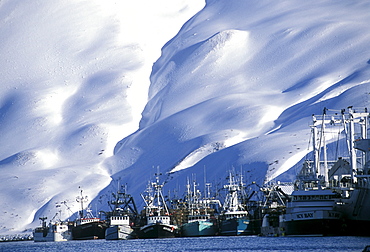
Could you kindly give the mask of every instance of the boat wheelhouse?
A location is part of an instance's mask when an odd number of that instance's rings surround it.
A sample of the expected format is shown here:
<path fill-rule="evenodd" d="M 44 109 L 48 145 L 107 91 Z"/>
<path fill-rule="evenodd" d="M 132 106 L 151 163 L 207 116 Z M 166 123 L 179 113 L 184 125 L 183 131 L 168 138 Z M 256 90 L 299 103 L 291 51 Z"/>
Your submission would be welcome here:
<path fill-rule="evenodd" d="M 51 242 L 67 241 L 72 239 L 72 235 L 69 224 L 68 222 L 64 222 L 60 221 L 50 222 L 47 226 L 45 221 L 47 218 L 45 217 L 41 217 L 40 219 L 42 222 L 42 226 L 38 227 L 33 230 L 33 240 L 36 242 L 48 242 L 53 241 Z"/>

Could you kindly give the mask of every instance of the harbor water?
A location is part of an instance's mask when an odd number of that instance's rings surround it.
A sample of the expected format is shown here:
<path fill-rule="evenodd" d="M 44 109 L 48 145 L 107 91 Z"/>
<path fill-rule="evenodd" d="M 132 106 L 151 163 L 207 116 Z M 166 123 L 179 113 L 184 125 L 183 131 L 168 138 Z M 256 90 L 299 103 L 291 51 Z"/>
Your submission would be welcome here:
<path fill-rule="evenodd" d="M 261 251 L 277 251 L 281 252 L 288 251 L 307 251 L 328 252 L 349 251 L 358 252 L 363 250 L 366 245 L 370 245 L 370 237 L 354 237 L 350 236 L 340 237 L 259 237 L 255 236 L 231 237 L 226 237 L 219 236 L 215 237 L 178 238 L 158 239 L 112 240 L 114 241 L 98 240 L 72 241 L 62 242 L 35 242 L 31 241 L 11 242 L 0 242 L 0 252 L 16 251 L 29 252 L 33 251 L 37 252 L 46 251 L 77 251 L 81 252 L 104 251 L 226 251 L 252 251 L 256 252 Z"/>

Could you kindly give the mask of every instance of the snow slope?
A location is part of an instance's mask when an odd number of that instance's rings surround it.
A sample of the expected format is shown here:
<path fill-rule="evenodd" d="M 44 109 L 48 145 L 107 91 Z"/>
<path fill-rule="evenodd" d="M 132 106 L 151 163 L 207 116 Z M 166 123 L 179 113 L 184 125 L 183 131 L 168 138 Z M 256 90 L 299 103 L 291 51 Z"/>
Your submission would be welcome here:
<path fill-rule="evenodd" d="M 1 0 L 0 5 L 0 66 L 0 133 L 1 137 L 0 156 L 0 174 L 1 178 L 0 193 L 1 210 L 0 219 L 0 232 L 23 230 L 29 223 L 34 222 L 33 226 L 39 224 L 38 218 L 43 215 L 51 219 L 57 210 L 56 204 L 66 200 L 72 211 L 63 211 L 63 218 L 78 210 L 75 198 L 79 193 L 79 185 L 91 199 L 110 182 L 110 172 L 102 165 L 106 158 L 113 155 L 113 149 L 117 142 L 137 129 L 143 108 L 146 103 L 152 65 L 159 56 L 161 47 L 178 32 L 183 23 L 203 7 L 205 3 L 199 0 L 161 0 L 153 2 L 148 0 L 126 1 L 81 1 Z"/>
<path fill-rule="evenodd" d="M 220 179 L 225 178 L 229 169 L 241 170 L 248 182 L 256 181 L 260 183 L 274 179 L 289 179 L 299 167 L 299 161 L 308 154 L 311 114 L 321 114 L 324 107 L 338 111 L 349 106 L 364 108 L 369 105 L 370 79 L 370 26 L 370 4 L 366 1 L 274 1 L 268 0 L 232 1 L 215 1 L 207 1 L 206 7 L 185 24 L 177 35 L 164 46 L 161 56 L 153 67 L 149 97 L 138 131 L 119 142 L 115 149 L 115 163 L 111 165 L 121 170 L 112 177 L 126 181 L 135 193 L 144 187 L 143 177 L 149 178 L 157 170 L 151 168 L 159 166 L 167 181 L 167 190 L 185 185 L 186 178 L 195 174 L 202 185 L 204 169 L 209 181 L 219 188 L 222 184 Z M 140 178 L 135 174 L 147 174 Z M 292 172 L 283 174 L 293 167 Z M 109 188 L 113 191 L 114 181 Z"/>
<path fill-rule="evenodd" d="M 303 2 L 298 0 L 281 1 L 265 0 L 207 0 L 204 8 L 204 1 L 141 1 L 117 3 L 109 0 L 102 5 L 99 1 L 66 1 L 62 3 L 45 3 L 41 1 L 4 1 L 0 3 L 0 30 L 5 39 L 0 42 L 1 64 L 0 129 L 2 140 L 0 163 L 2 181 L 0 199 L 3 206 L 0 224 L 4 232 L 10 229 L 19 230 L 37 225 L 39 216 L 45 215 L 51 218 L 55 212 L 55 203 L 66 200 L 72 211 L 78 210 L 74 200 L 80 185 L 92 201 L 92 210 L 104 208 L 111 192 L 116 191 L 119 184 L 125 184 L 141 206 L 139 195 L 145 188 L 147 182 L 159 168 L 166 182 L 165 191 L 172 195 L 184 189 L 186 178 L 195 176 L 201 184 L 205 178 L 216 188 L 220 188 L 229 169 L 242 170 L 247 183 L 289 178 L 306 154 L 310 133 L 308 127 L 312 114 L 320 114 L 325 107 L 336 111 L 349 106 L 360 107 L 369 106 L 370 80 L 370 3 L 365 0 L 348 1 L 316 0 Z"/>

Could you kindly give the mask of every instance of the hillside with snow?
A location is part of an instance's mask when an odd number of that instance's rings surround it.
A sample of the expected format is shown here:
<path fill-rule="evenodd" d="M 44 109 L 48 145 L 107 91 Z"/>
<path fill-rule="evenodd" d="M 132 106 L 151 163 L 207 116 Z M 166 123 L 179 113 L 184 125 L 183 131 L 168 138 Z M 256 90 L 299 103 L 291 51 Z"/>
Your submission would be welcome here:
<path fill-rule="evenodd" d="M 62 214 L 65 218 L 79 209 L 75 199 L 81 186 L 90 199 L 92 210 L 106 208 L 111 193 L 117 190 L 118 184 L 125 184 L 141 206 L 140 194 L 159 167 L 165 192 L 174 193 L 183 190 L 187 177 L 195 177 L 200 184 L 205 180 L 212 183 L 213 187 L 221 187 L 228 170 L 233 169 L 243 172 L 247 184 L 255 181 L 260 184 L 275 179 L 291 179 L 308 152 L 309 126 L 312 114 L 321 114 L 324 107 L 338 111 L 349 106 L 369 107 L 370 79 L 370 3 L 364 0 L 350 1 L 316 0 L 312 1 L 232 0 L 183 1 L 175 0 L 122 2 L 108 1 L 66 1 L 59 3 L 36 1 L 8 1 L 0 1 L 0 30 L 3 38 L 0 44 L 1 59 L 0 126 L 2 141 L 0 156 L 2 214 L 0 218 L 0 232 L 23 230 L 37 225 L 39 217 L 44 215 L 51 219 L 56 211 L 56 202 L 71 208 Z"/>
<path fill-rule="evenodd" d="M 39 217 L 44 215 L 51 219 L 57 211 L 56 203 L 67 201 L 71 211 L 66 211 L 64 204 L 62 217 L 66 218 L 79 208 L 74 198 L 79 194 L 79 185 L 91 201 L 111 180 L 109 171 L 103 164 L 105 159 L 113 155 L 113 150 L 117 142 L 137 129 L 142 111 L 146 103 L 152 65 L 160 55 L 162 46 L 177 33 L 183 24 L 198 11 L 204 7 L 204 1 L 165 0 L 153 1 L 144 0 L 132 1 L 77 1 L 1 0 L 0 5 L 0 66 L 0 133 L 1 137 L 0 154 L 0 201 L 1 205 L 0 224 L 0 232 L 4 232 L 24 230 L 33 221 L 32 226 L 39 225 Z"/>

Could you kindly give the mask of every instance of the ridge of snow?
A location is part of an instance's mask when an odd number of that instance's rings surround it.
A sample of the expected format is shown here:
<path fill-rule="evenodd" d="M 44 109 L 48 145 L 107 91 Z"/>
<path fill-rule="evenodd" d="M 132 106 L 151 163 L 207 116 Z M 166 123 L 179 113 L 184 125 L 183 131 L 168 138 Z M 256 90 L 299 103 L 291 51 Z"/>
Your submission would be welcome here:
<path fill-rule="evenodd" d="M 152 166 L 160 166 L 162 173 L 167 173 L 167 188 L 177 188 L 178 184 L 186 184 L 185 178 L 196 172 L 199 181 L 203 181 L 203 169 L 207 170 L 207 178 L 219 181 L 228 169 L 240 167 L 249 174 L 246 178 L 261 183 L 276 179 L 290 177 L 291 172 L 310 151 L 306 148 L 309 138 L 311 114 L 321 114 L 324 107 L 337 110 L 351 106 L 362 108 L 369 105 L 369 88 L 370 55 L 368 45 L 370 41 L 369 29 L 367 24 L 370 20 L 370 4 L 364 0 L 349 3 L 329 1 L 312 1 L 303 3 L 299 1 L 206 1 L 206 7 L 185 23 L 180 32 L 163 47 L 161 56 L 153 66 L 148 102 L 143 112 L 139 131 L 117 143 L 113 164 L 123 168 L 112 177 L 126 181 L 134 193 L 142 187 L 139 180 L 129 181 L 137 174 L 153 174 Z M 212 148 L 215 143 L 223 148 Z"/>
<path fill-rule="evenodd" d="M 113 155 L 113 150 L 118 141 L 136 130 L 147 99 L 147 92 L 150 82 L 149 77 L 153 63 L 160 55 L 160 47 L 180 30 L 182 24 L 204 6 L 204 2 L 197 0 L 121 1 L 108 0 L 103 2 L 99 1 L 70 0 L 57 2 L 36 0 L 2 0 L 0 4 L 0 31 L 2 38 L 0 45 L 1 58 L 0 113 L 0 132 L 2 144 L 0 148 L 0 174 L 3 182 L 0 186 L 0 200 L 2 207 L 2 214 L 0 218 L 0 233 L 15 232 L 39 225 L 39 217 L 46 216 L 50 220 L 58 210 L 55 206 L 65 201 L 70 210 L 63 204 L 62 218 L 66 218 L 78 210 L 79 206 L 75 201 L 81 187 L 90 200 L 94 199 L 111 180 L 109 168 L 104 165 L 105 160 Z"/>

